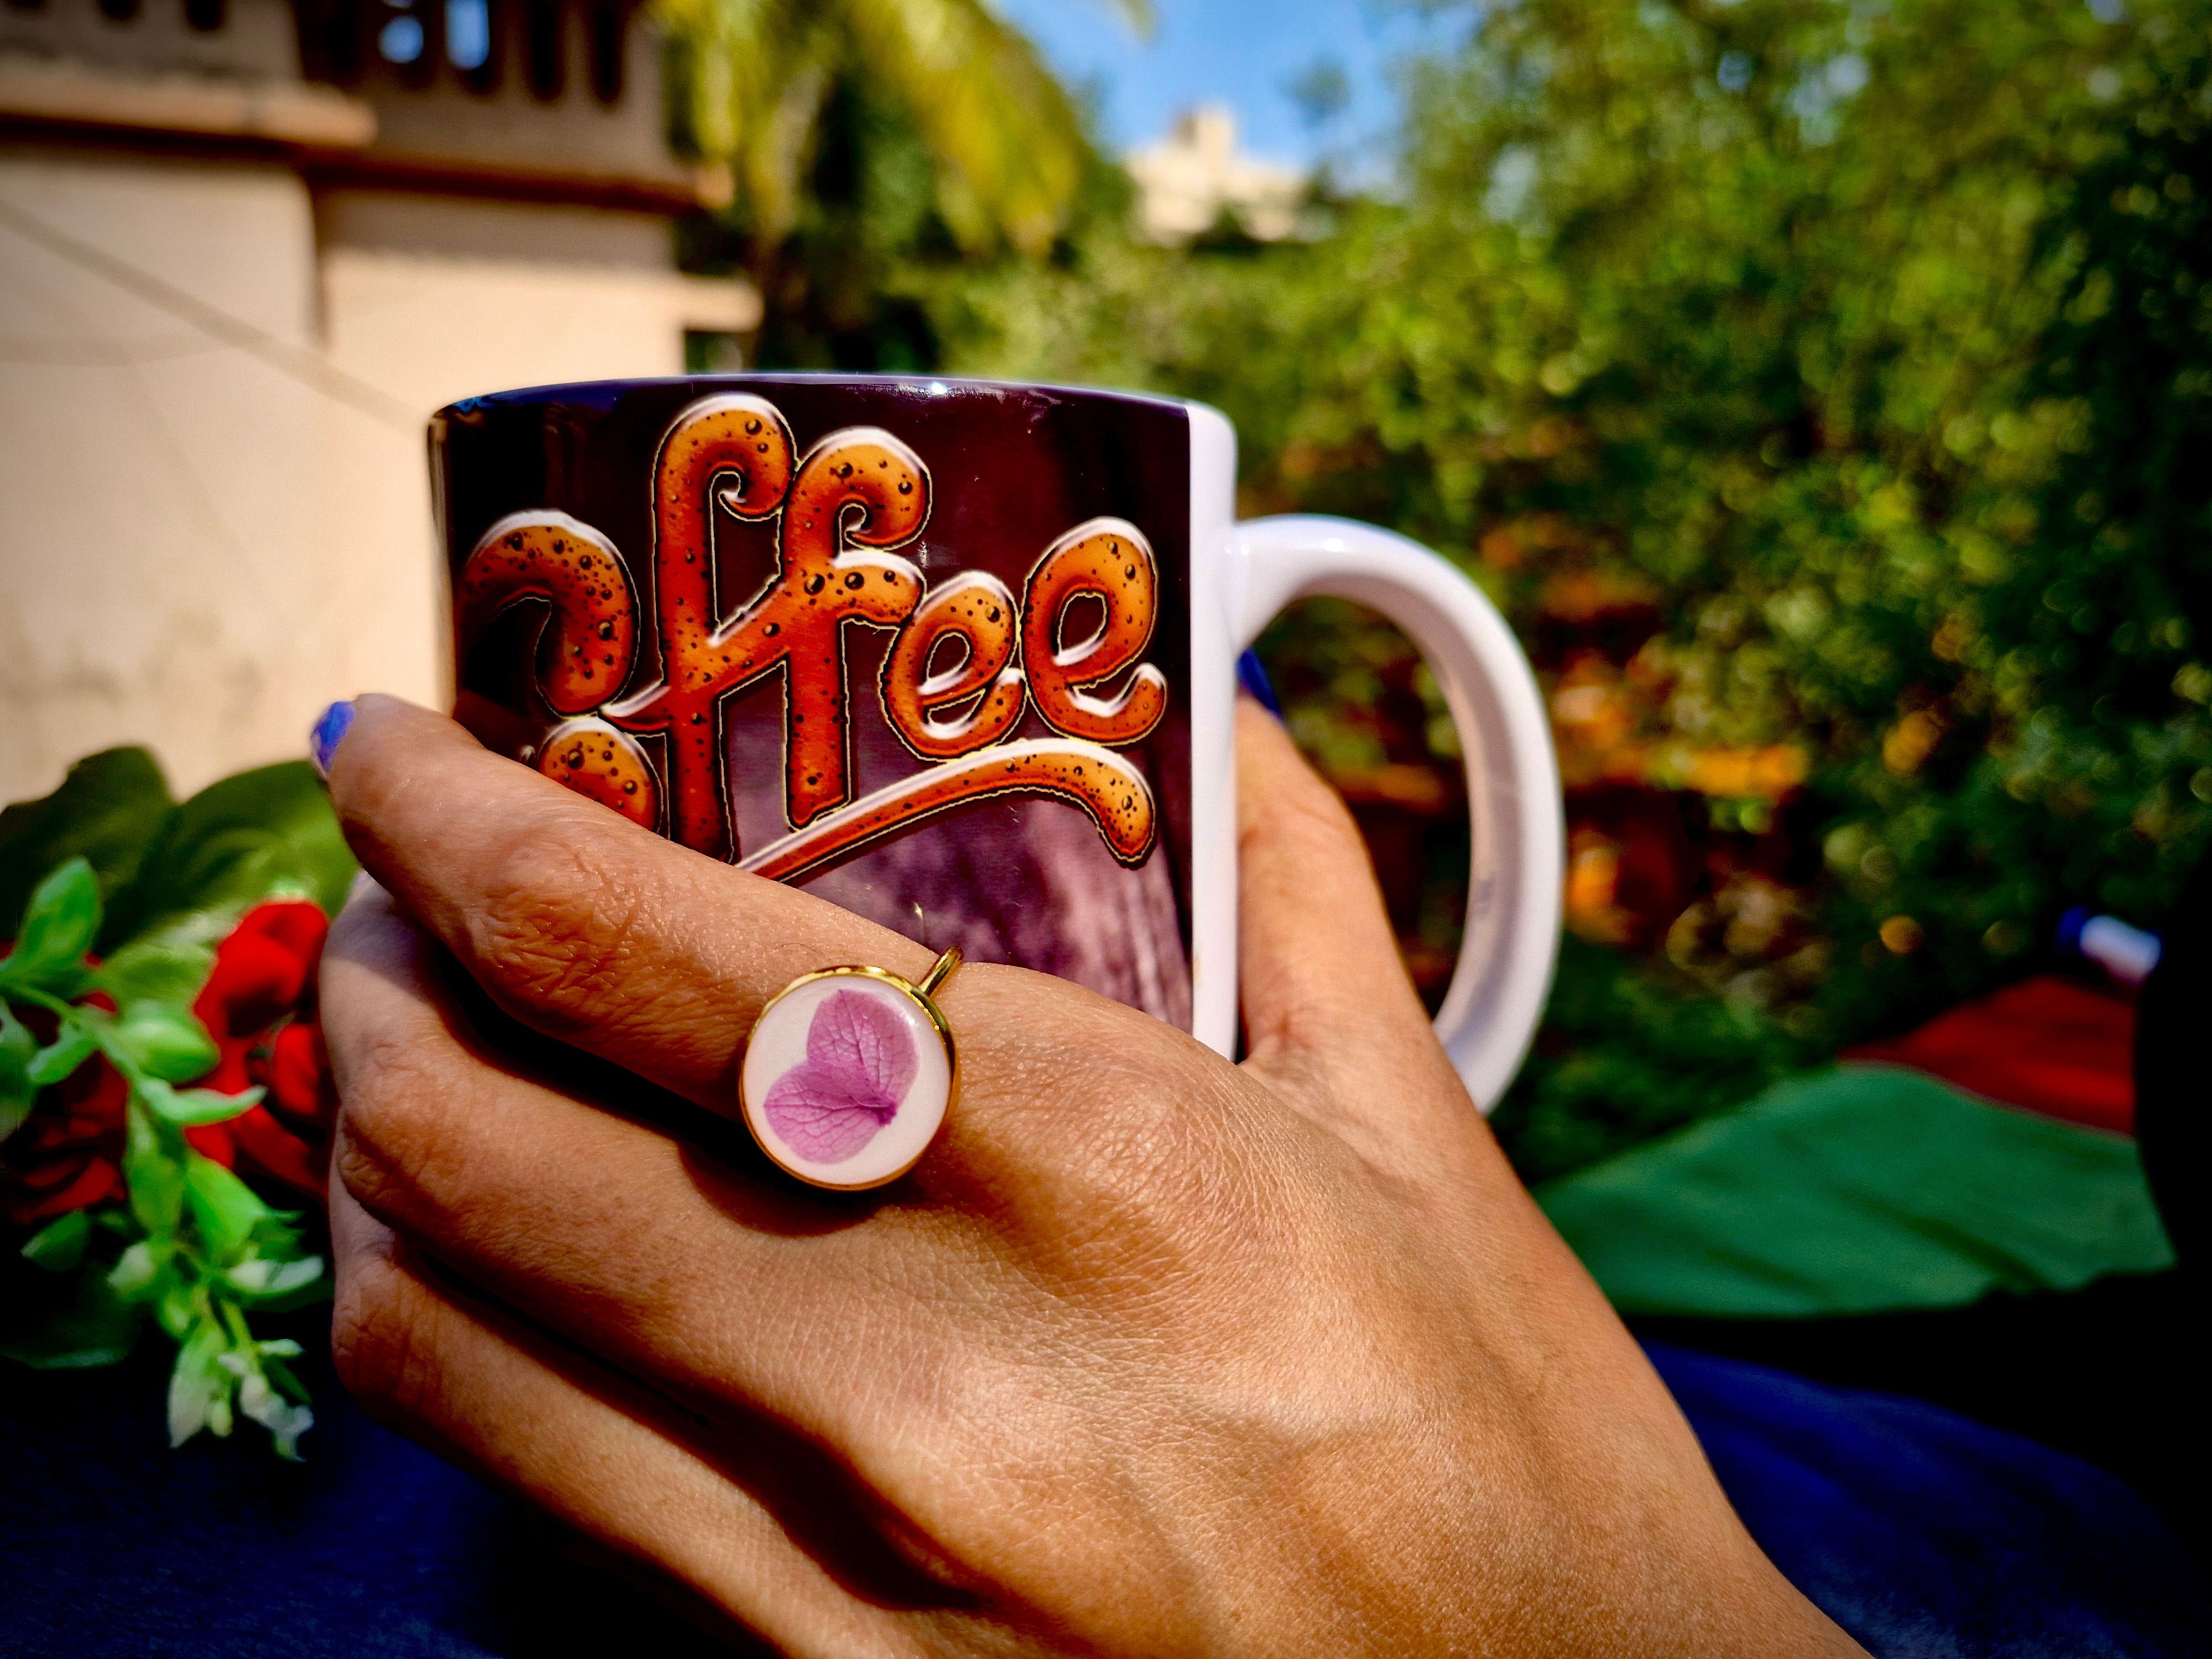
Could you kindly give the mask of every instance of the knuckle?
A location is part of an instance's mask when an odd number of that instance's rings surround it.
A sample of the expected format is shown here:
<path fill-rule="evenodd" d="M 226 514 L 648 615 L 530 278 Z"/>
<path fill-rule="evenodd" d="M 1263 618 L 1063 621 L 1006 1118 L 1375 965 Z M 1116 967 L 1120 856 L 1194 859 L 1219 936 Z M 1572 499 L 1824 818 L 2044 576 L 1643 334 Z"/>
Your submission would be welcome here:
<path fill-rule="evenodd" d="M 398 1164 L 371 1150 L 374 1138 L 362 1120 L 349 1108 L 343 1114 L 344 1133 L 337 1138 L 332 1151 L 331 1175 L 364 1209 L 380 1218 L 391 1216 L 398 1195 Z"/>
<path fill-rule="evenodd" d="M 428 1058 L 420 1045 L 392 1038 L 370 1041 L 356 1056 L 339 1099 L 344 1132 L 337 1139 L 332 1173 L 371 1212 L 386 1217 L 406 1206 L 410 1199 L 463 1154 L 454 1144 L 456 1120 L 465 1114 L 459 1096 L 467 1088 L 459 1067 Z"/>
<path fill-rule="evenodd" d="M 422 1293 L 385 1248 L 356 1250 L 343 1260 L 333 1308 L 331 1351 L 336 1372 L 347 1391 L 377 1415 L 388 1420 L 416 1419 L 423 1414 L 434 1393 L 435 1369 Z"/>
<path fill-rule="evenodd" d="M 1183 1171 L 1209 1157 L 1214 1115 L 1189 1110 L 1183 1096 L 1197 1080 L 1149 1046 L 1134 1049 L 1129 1041 L 1126 1009 L 1064 1004 L 1056 1008 L 1048 1038 L 994 1054 L 987 1129 L 976 1151 L 1023 1187 L 1049 1191 L 1054 1200 L 1098 1214 L 1147 1207 L 1160 1191 L 1173 1189 Z"/>
<path fill-rule="evenodd" d="M 526 830 L 498 857 L 486 882 L 483 904 L 467 920 L 470 945 L 486 988 L 504 1007 L 558 1035 L 595 1026 L 607 1008 L 606 986 L 628 957 L 639 918 L 640 896 L 621 872 L 627 862 L 597 829 L 566 817 Z"/>

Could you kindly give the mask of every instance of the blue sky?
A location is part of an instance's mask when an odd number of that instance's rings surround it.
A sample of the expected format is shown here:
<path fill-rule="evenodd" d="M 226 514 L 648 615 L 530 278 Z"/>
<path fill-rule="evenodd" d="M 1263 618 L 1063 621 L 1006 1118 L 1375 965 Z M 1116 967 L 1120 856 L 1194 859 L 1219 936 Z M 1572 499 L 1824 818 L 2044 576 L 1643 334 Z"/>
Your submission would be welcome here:
<path fill-rule="evenodd" d="M 1409 9 L 1382 0 L 1156 0 L 1158 25 L 1150 41 L 1139 40 L 1104 0 L 1000 0 L 1000 10 L 1029 33 L 1069 84 L 1098 94 L 1106 139 L 1118 150 L 1159 137 L 1179 111 L 1200 102 L 1224 102 L 1237 112 L 1244 149 L 1259 155 L 1308 164 L 1325 153 L 1374 164 L 1376 137 L 1390 128 L 1397 104 L 1386 71 L 1392 58 L 1449 28 L 1464 27 L 1464 14 L 1449 25 L 1426 25 Z M 1322 59 L 1333 61 L 1342 70 L 1352 97 L 1344 112 L 1317 131 L 1310 127 L 1285 88 Z"/>

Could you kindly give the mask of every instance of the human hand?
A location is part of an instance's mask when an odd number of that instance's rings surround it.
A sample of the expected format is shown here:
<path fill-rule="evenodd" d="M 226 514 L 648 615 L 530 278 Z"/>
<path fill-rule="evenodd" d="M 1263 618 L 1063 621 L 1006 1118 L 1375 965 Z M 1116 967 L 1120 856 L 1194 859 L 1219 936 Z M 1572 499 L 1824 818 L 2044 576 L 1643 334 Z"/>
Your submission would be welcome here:
<path fill-rule="evenodd" d="M 346 1384 L 376 1413 L 795 1655 L 1842 1654 L 1858 1650 L 1782 1579 L 1740 1527 L 1664 1387 L 1510 1170 L 1439 1048 L 1405 976 L 1350 818 L 1264 714 L 1239 713 L 1243 993 L 1251 1058 L 1237 1066 L 1152 1018 L 1043 975 L 972 963 L 940 995 L 960 1044 L 963 1088 L 939 1139 L 908 1176 L 866 1195 L 814 1194 L 775 1174 L 732 1123 L 743 1039 L 763 1002 L 796 975 L 833 963 L 873 962 L 918 979 L 932 953 L 823 902 L 679 848 L 482 749 L 450 721 L 392 699 L 365 698 L 331 781 L 347 835 L 370 875 L 334 929 L 323 969 L 323 1017 L 343 1105 L 331 1197 L 339 1282 L 334 1346 Z M 517 1045 L 511 1020 L 557 1042 Z"/>

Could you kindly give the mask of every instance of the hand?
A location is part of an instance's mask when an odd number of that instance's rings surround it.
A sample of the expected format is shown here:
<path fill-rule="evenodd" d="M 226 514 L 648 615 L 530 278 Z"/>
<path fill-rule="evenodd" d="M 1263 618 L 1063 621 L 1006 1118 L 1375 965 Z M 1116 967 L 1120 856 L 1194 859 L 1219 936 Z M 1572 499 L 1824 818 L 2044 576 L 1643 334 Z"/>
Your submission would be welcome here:
<path fill-rule="evenodd" d="M 942 994 L 962 1052 L 963 1095 L 914 1173 L 869 1195 L 816 1194 L 773 1175 L 731 1123 L 742 1041 L 762 1002 L 796 975 L 831 963 L 873 962 L 918 978 L 932 953 L 830 905 L 672 846 L 495 756 L 435 714 L 374 697 L 337 753 L 331 781 L 348 836 L 370 875 L 334 930 L 322 975 L 325 1025 L 343 1104 L 332 1195 L 340 1372 L 369 1408 L 795 1655 L 1810 1654 L 1858 1651 L 1781 1578 L 1740 1527 L 1663 1386 L 1509 1169 L 1438 1047 L 1404 975 L 1358 841 L 1344 811 L 1264 714 L 1240 714 L 1244 1001 L 1252 1057 L 1236 1066 L 1152 1018 L 1046 975 L 971 963 Z"/>

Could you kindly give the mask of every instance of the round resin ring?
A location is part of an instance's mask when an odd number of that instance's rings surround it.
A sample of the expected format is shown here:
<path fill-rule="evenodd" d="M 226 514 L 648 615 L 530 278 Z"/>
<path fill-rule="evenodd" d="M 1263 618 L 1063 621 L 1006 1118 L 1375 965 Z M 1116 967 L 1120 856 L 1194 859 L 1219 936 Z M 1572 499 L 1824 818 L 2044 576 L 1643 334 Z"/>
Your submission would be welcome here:
<path fill-rule="evenodd" d="M 752 1029 L 740 1075 L 740 1100 L 745 1123 L 765 1154 L 788 1174 L 818 1188 L 856 1191 L 886 1184 L 913 1167 L 935 1137 L 957 1091 L 958 1073 L 953 1036 L 932 995 L 961 963 L 957 947 L 945 951 L 918 984 L 873 966 L 837 966 L 803 975 L 783 988 L 763 1009 Z"/>

